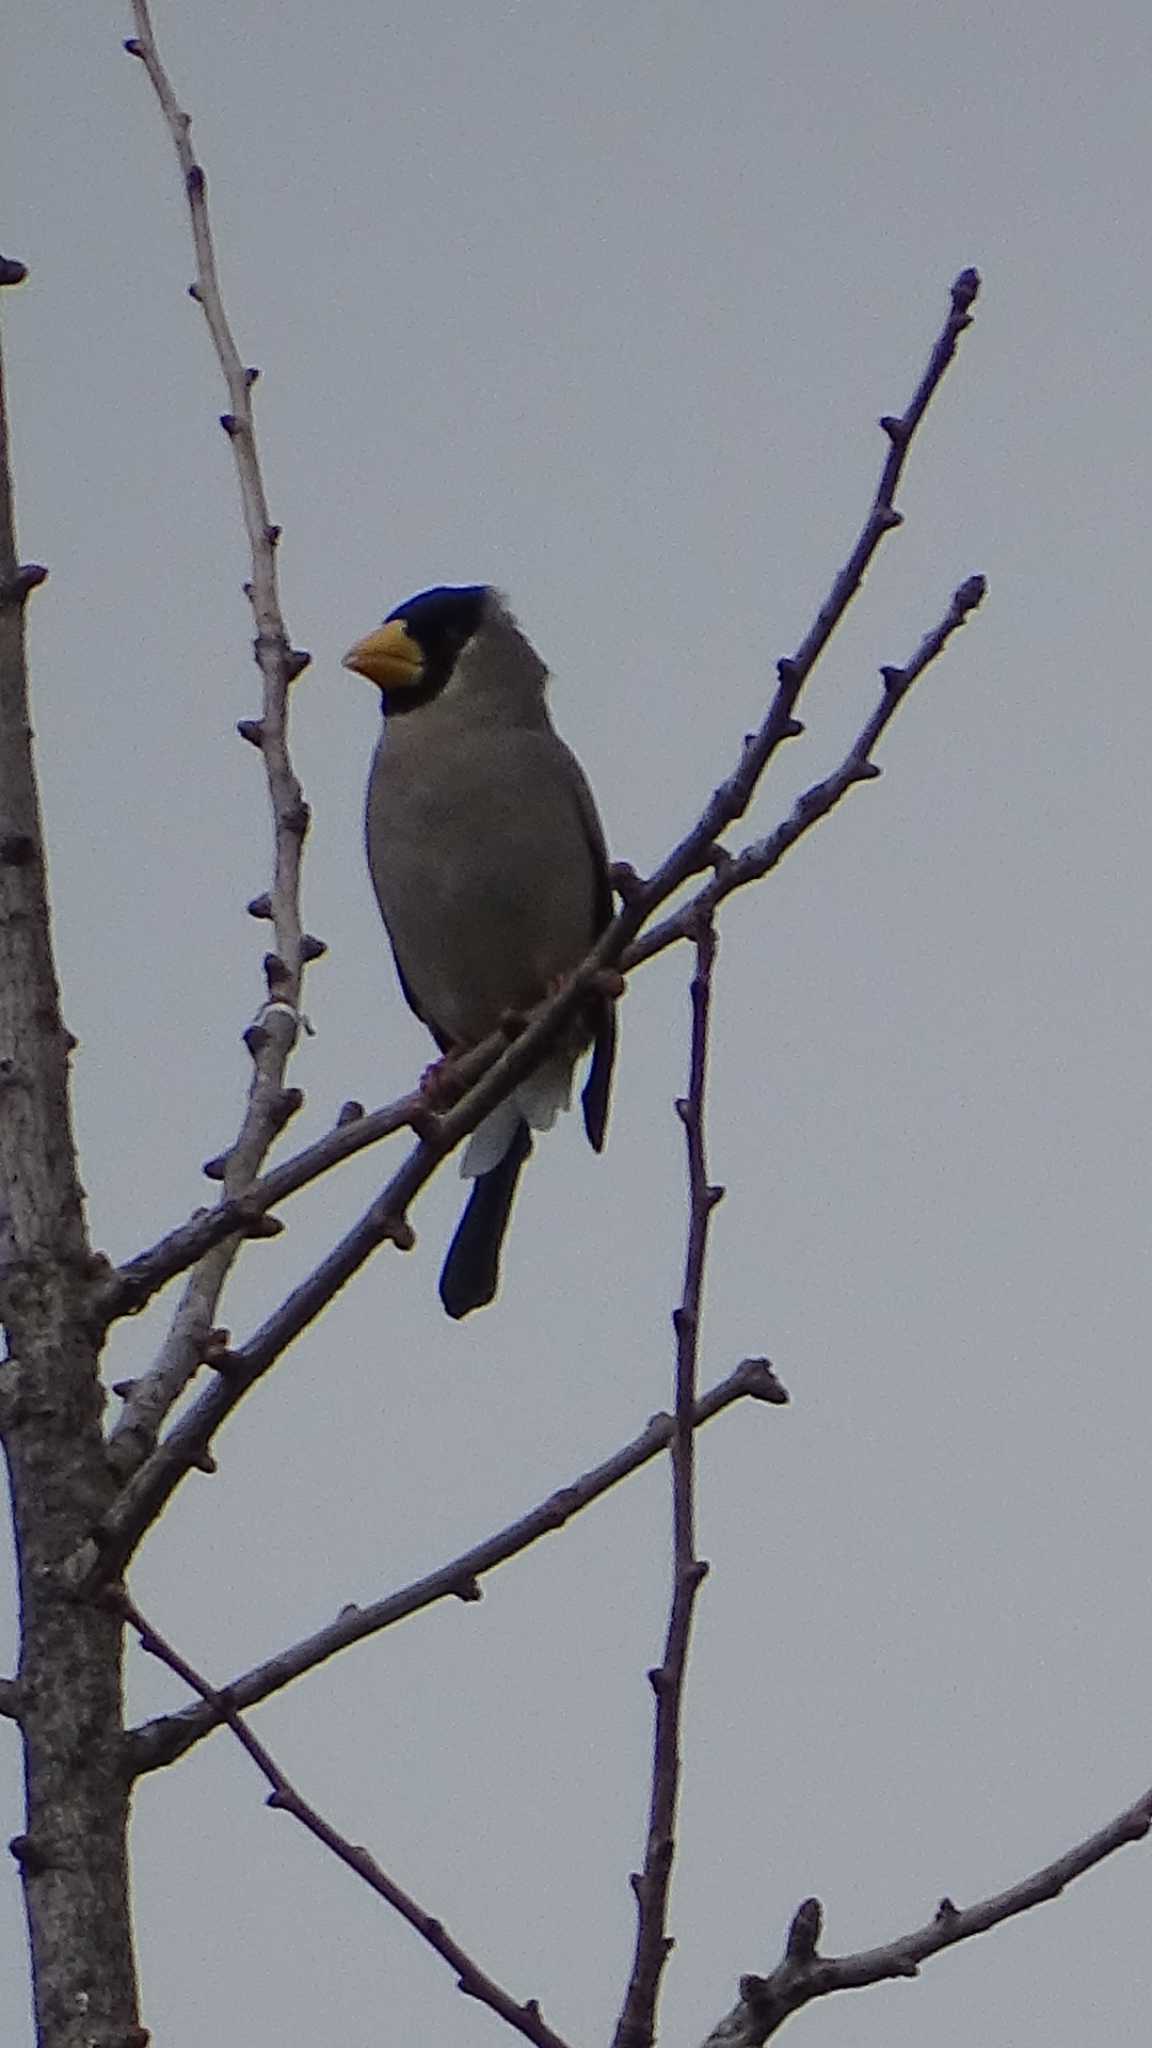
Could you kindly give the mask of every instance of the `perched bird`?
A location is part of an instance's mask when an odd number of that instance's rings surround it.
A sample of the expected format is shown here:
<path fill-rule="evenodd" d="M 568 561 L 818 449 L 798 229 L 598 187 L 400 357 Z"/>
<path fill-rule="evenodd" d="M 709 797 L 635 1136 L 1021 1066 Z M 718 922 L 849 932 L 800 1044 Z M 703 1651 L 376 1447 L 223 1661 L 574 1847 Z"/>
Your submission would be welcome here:
<path fill-rule="evenodd" d="M 524 1012 L 540 1002 L 582 959 L 613 914 L 605 844 L 593 798 L 576 759 L 554 731 L 544 699 L 548 672 L 495 589 L 478 586 L 432 588 L 409 599 L 344 656 L 344 665 L 375 682 L 383 694 L 384 728 L 372 763 L 365 830 L 370 870 L 405 997 L 446 1056 L 485 1039 L 509 1012 Z M 586 1134 L 597 1152 L 604 1142 L 615 1040 L 614 1002 L 596 991 L 564 1039 L 473 1132 L 460 1171 L 476 1182 L 440 1273 L 440 1300 L 454 1319 L 490 1302 L 497 1290 L 501 1248 L 519 1176 L 532 1150 L 532 1131 L 548 1129 L 570 1101 L 574 1065 L 591 1042 L 594 1056 L 582 1099 Z"/>

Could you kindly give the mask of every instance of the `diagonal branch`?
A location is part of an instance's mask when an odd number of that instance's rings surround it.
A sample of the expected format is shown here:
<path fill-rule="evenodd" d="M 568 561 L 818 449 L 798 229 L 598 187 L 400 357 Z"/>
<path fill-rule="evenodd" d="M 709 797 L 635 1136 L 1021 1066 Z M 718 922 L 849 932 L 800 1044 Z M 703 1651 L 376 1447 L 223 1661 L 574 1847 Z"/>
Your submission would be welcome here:
<path fill-rule="evenodd" d="M 695 1600 L 708 1568 L 696 1555 L 694 1433 L 701 1302 L 711 1216 L 725 1190 L 708 1182 L 704 1122 L 713 970 L 717 943 L 713 922 L 701 914 L 695 933 L 696 964 L 691 988 L 692 1022 L 688 1095 L 675 1105 L 685 1128 L 689 1190 L 689 1220 L 682 1299 L 673 1319 L 676 1338 L 676 1416 L 671 1448 L 673 1511 L 673 1586 L 662 1665 L 649 1673 L 656 1701 L 652 1779 L 644 1868 L 631 1879 L 639 1910 L 633 1965 L 614 2039 L 614 2048 L 648 2048 L 655 2035 L 655 2016 L 663 1968 L 673 1944 L 667 1933 L 667 1905 L 675 1848 L 675 1831 L 681 1770 L 680 1739 L 683 1698 Z"/>
<path fill-rule="evenodd" d="M 309 813 L 287 749 L 289 688 L 309 659 L 290 645 L 280 605 L 276 560 L 279 530 L 270 517 L 255 437 L 251 390 L 258 372 L 243 364 L 224 309 L 207 206 L 205 174 L 191 147 L 189 116 L 181 110 L 157 50 L 147 0 L 131 0 L 136 33 L 124 46 L 144 65 L 174 142 L 188 204 L 197 269 L 191 293 L 201 306 L 228 392 L 229 410 L 220 418 L 233 450 L 251 561 L 250 580 L 246 586 L 256 630 L 254 654 L 262 679 L 261 717 L 241 724 L 242 735 L 260 747 L 274 823 L 273 883 L 260 909 L 272 924 L 275 949 L 264 958 L 267 997 L 244 1036 L 253 1067 L 241 1131 L 219 1165 L 226 1203 L 251 1185 L 267 1152 L 302 1098 L 284 1085 L 286 1067 L 298 1034 L 303 965 L 321 949 L 303 933 L 299 905 L 300 861 Z M 190 1277 L 156 1366 L 130 1391 L 108 1447 L 114 1467 L 124 1473 L 133 1470 L 153 1446 L 164 1417 L 198 1367 L 223 1285 L 243 1239 L 219 1239 Z"/>
<path fill-rule="evenodd" d="M 666 1450 L 676 1429 L 672 1416 L 656 1415 L 633 1441 L 496 1533 L 424 1577 L 367 1606 L 346 1605 L 334 1622 L 231 1681 L 226 1690 L 236 1706 L 245 1709 L 265 1700 L 343 1650 L 446 1598 L 475 1601 L 481 1597 L 479 1580 L 490 1571 L 566 1525 L 569 1520 Z M 218 1717 L 202 1706 L 144 1723 L 127 1738 L 130 1771 L 137 1776 L 175 1761 L 219 1725 Z M 784 1406 L 788 1397 L 766 1359 L 747 1359 L 695 1403 L 694 1420 L 698 1428 L 737 1401 L 747 1398 Z"/>
<path fill-rule="evenodd" d="M 229 1694 L 216 1690 L 149 1624 L 121 1585 L 107 1588 L 104 1599 L 136 1632 L 143 1648 L 176 1674 L 228 1725 L 270 1787 L 268 1806 L 288 1813 L 409 1923 L 457 1974 L 458 1990 L 482 2003 L 538 2048 L 567 2048 L 567 2044 L 544 2020 L 535 1998 L 519 2003 L 485 1972 L 436 1919 L 386 1873 L 368 1851 L 339 1832 L 296 1790 L 267 1750 L 246 1725 Z"/>
<path fill-rule="evenodd" d="M 929 1923 L 882 1946 L 835 1959 L 817 1953 L 823 1912 L 818 1899 L 805 1900 L 793 1918 L 783 1960 L 767 1978 L 750 1975 L 741 1978 L 739 2003 L 711 2031 L 702 2048 L 760 2048 L 792 2014 L 815 1999 L 831 1993 L 918 1975 L 920 1964 L 942 1950 L 1005 1923 L 1010 1918 L 1059 1896 L 1067 1885 L 1128 1844 L 1143 1840 L 1152 1828 L 1152 1788 L 1102 1828 L 1007 1890 L 961 1910 L 946 1896 Z"/>

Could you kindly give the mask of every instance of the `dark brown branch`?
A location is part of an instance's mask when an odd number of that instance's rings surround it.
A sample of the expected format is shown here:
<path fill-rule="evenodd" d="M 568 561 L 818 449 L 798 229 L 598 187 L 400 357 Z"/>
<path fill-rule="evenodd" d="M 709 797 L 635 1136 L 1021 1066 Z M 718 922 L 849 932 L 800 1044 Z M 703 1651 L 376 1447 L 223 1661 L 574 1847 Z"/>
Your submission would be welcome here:
<path fill-rule="evenodd" d="M 346 1648 L 446 1598 L 472 1601 L 480 1597 L 480 1580 L 490 1571 L 566 1525 L 573 1517 L 667 1449 L 676 1428 L 672 1417 L 658 1414 L 632 1442 L 513 1522 L 445 1565 L 392 1594 L 365 1607 L 345 1606 L 335 1622 L 230 1682 L 226 1692 L 235 1705 L 244 1710 L 264 1700 Z M 171 1763 L 219 1726 L 219 1716 L 201 1706 L 145 1723 L 128 1737 L 130 1769 L 138 1775 Z M 749 1398 L 784 1406 L 788 1397 L 765 1359 L 748 1359 L 695 1403 L 696 1428 L 739 1400 Z"/>
<path fill-rule="evenodd" d="M 271 1788 L 267 1804 L 290 1815 L 399 1914 L 456 1972 L 459 1990 L 485 2004 L 537 2048 L 568 2048 L 562 2037 L 545 2023 L 535 1998 L 519 2003 L 485 1972 L 436 1919 L 386 1873 L 366 1849 L 339 1833 L 293 1786 L 268 1751 L 247 1726 L 230 1695 L 216 1690 L 150 1625 L 120 1585 L 106 1589 L 105 1599 L 135 1630 L 143 1648 L 173 1671 L 230 1729 Z"/>
<path fill-rule="evenodd" d="M 643 1870 L 632 1877 L 638 1917 L 633 1964 L 614 2038 L 614 2048 L 648 2048 L 655 2035 L 655 2018 L 662 1972 L 673 1944 L 667 1932 L 667 1906 L 675 1849 L 675 1834 L 681 1767 L 680 1745 L 683 1698 L 695 1600 L 708 1568 L 696 1555 L 694 1433 L 702 1292 L 711 1216 L 725 1191 L 708 1183 L 705 1136 L 705 1107 L 712 983 L 717 938 L 711 920 L 701 916 L 696 929 L 688 1094 L 676 1106 L 685 1130 L 689 1197 L 689 1217 L 682 1296 L 673 1318 L 676 1341 L 675 1422 L 671 1448 L 673 1515 L 673 1569 L 670 1608 L 662 1663 L 649 1674 L 655 1697 L 655 1720 L 649 1817 Z"/>
<path fill-rule="evenodd" d="M 241 1130 L 224 1158 L 224 1202 L 247 1190 L 284 1122 L 284 1073 L 297 1037 L 304 950 L 299 901 L 299 871 L 308 811 L 287 750 L 289 687 L 308 659 L 291 646 L 281 611 L 276 562 L 277 529 L 270 517 L 256 443 L 252 403 L 253 371 L 242 362 L 222 302 L 206 196 L 206 177 L 191 148 L 189 116 L 180 108 L 156 47 L 147 0 L 131 0 L 136 33 L 127 46 L 147 72 L 173 140 L 188 206 L 197 267 L 193 295 L 201 307 L 228 392 L 229 409 L 224 418 L 235 461 L 250 555 L 250 580 L 246 586 L 255 625 L 254 655 L 261 675 L 262 697 L 259 736 L 274 824 L 273 880 L 269 901 L 277 973 L 267 975 L 267 998 L 244 1036 L 252 1059 L 252 1075 Z M 113 1464 L 122 1474 L 133 1471 L 153 1447 L 161 1422 L 198 1367 L 225 1279 L 243 1238 L 220 1236 L 188 1282 L 158 1361 L 130 1393 L 108 1445 Z"/>
<path fill-rule="evenodd" d="M 921 1964 L 938 1952 L 998 1926 L 1018 1914 L 1055 1898 L 1071 1883 L 1124 1846 L 1144 1839 L 1152 1826 L 1152 1788 L 1101 1829 L 1005 1891 L 963 1909 L 943 1897 L 931 1922 L 883 1946 L 839 1958 L 820 1956 L 817 1948 L 822 1916 L 818 1900 L 806 1900 L 794 1917 L 783 1960 L 767 1978 L 750 1975 L 741 1978 L 739 2002 L 708 2036 L 702 2048 L 760 2048 L 792 2014 L 815 1999 L 837 1991 L 866 1987 L 897 1978 L 917 1976 Z"/>

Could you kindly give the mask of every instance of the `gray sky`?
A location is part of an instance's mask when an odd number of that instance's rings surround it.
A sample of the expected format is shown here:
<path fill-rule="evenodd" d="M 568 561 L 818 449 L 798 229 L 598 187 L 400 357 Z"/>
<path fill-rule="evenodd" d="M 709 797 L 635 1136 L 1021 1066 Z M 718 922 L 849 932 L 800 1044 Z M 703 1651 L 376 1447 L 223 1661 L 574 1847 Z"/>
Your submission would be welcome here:
<path fill-rule="evenodd" d="M 662 2039 L 692 2044 L 732 2000 L 739 1971 L 770 1967 L 797 1901 L 824 1897 L 830 1950 L 862 1947 L 1013 1880 L 1100 1823 L 1150 1780 L 1147 1484 L 1152 960 L 1147 916 L 1149 403 L 1146 235 L 1151 25 L 1135 1 L 1068 17 L 1033 4 L 516 4 L 162 5 L 155 24 L 206 165 L 228 303 L 257 394 L 290 631 L 315 657 L 295 696 L 294 755 L 315 811 L 304 902 L 331 955 L 312 972 L 294 1144 L 322 1130 L 346 1095 L 377 1103 L 412 1083 L 428 1045 L 398 996 L 361 859 L 361 793 L 378 710 L 338 654 L 405 594 L 441 579 L 500 582 L 553 671 L 555 716 L 589 770 L 617 856 L 653 863 L 727 768 L 856 532 L 883 454 L 875 417 L 904 407 L 964 264 L 985 275 L 978 319 L 914 454 L 896 534 L 807 699 L 808 731 L 758 801 L 760 827 L 839 757 L 873 700 L 877 664 L 906 658 L 964 574 L 988 573 L 989 602 L 907 704 L 881 755 L 885 771 L 724 920 L 710 1158 L 730 1194 L 716 1221 L 704 1377 L 768 1351 L 794 1406 L 722 1417 L 701 1443 L 701 1548 L 711 1561 L 691 1675 L 685 1808 Z M 5 31 L 1 244 L 33 271 L 5 308 L 23 552 L 53 569 L 32 610 L 36 714 L 84 1169 L 96 1242 L 122 1257 L 206 1198 L 198 1167 L 236 1128 L 264 934 L 242 907 L 268 880 L 260 764 L 231 728 L 256 707 L 241 525 L 171 151 L 142 71 L 119 53 L 129 10 L 56 3 Z M 382 1253 L 226 1430 L 217 1479 L 187 1484 L 135 1573 L 141 1604 L 216 1679 L 432 1566 L 610 1451 L 671 1399 L 670 1315 L 682 1257 L 686 958 L 641 973 L 628 991 L 611 1146 L 596 1162 L 572 1122 L 539 1150 L 516 1213 L 499 1305 L 457 1328 L 440 1314 L 434 1280 L 461 1191 L 447 1172 L 416 1211 L 416 1254 Z M 605 2038 L 629 1962 L 650 1745 L 649 1688 L 667 1604 L 667 1474 L 657 1470 L 489 1581 L 483 1604 L 430 1613 L 312 1675 L 256 1718 L 300 1786 L 573 2042 Z M 485 2048 L 498 2026 L 370 1895 L 280 1816 L 222 1735 L 140 1793 L 136 1831 L 144 2016 L 164 2048 L 440 2041 Z M 831 2048 L 1059 2048 L 1144 2038 L 1150 1851 L 1128 1850 L 1060 1901 L 892 1986 L 835 2001 L 795 2023 Z M 349 1220 L 386 1167 L 380 1152 L 291 1205 L 286 1237 L 253 1250 L 224 1318 L 240 1335 Z M 27 2042 L 17 1883 L 0 1894 L 0 2033 Z M 149 1357 L 156 1318 L 123 1331 L 113 1378 Z M 138 1712 L 182 1699 L 159 1671 L 137 1672 Z"/>

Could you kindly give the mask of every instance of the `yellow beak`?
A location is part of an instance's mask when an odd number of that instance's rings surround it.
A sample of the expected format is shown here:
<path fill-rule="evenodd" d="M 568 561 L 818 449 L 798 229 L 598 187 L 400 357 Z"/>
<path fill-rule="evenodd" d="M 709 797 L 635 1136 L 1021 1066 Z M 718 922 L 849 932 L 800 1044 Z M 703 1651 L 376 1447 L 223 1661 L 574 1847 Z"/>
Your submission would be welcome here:
<path fill-rule="evenodd" d="M 422 678 L 424 655 L 401 619 L 389 621 L 356 643 L 343 658 L 342 666 L 361 675 L 386 690 L 415 686 Z"/>

